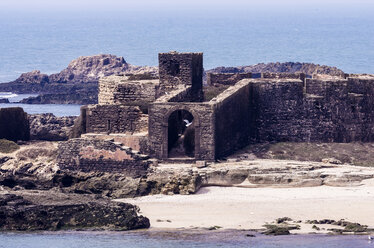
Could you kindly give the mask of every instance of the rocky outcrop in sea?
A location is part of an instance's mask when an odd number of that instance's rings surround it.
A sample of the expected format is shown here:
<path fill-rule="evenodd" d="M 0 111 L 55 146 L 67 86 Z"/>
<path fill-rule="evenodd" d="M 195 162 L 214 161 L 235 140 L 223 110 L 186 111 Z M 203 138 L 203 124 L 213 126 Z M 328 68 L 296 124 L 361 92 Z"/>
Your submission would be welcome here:
<path fill-rule="evenodd" d="M 310 63 L 290 62 L 285 62 L 283 63 L 278 62 L 274 63 L 260 63 L 255 65 L 232 67 L 219 67 L 206 71 L 206 73 L 261 73 L 265 72 L 282 73 L 304 73 L 309 76 L 311 76 L 314 74 L 321 74 L 333 76 L 344 76 L 344 72 L 338 68 L 329 66 Z"/>
<path fill-rule="evenodd" d="M 123 57 L 119 57 L 107 54 L 101 54 L 103 55 L 83 56 L 74 60 L 61 72 L 50 75 L 44 74 L 37 70 L 31 72 L 23 73 L 19 78 L 12 82 L 0 84 L 0 92 L 29 93 L 41 94 L 36 97 L 31 97 L 22 101 L 22 103 L 35 104 L 97 104 L 98 82 L 99 78 L 105 76 L 125 74 L 145 74 L 157 75 L 159 70 L 155 67 L 141 66 L 135 66 L 127 63 Z"/>
<path fill-rule="evenodd" d="M 32 97 L 22 100 L 22 103 L 33 104 L 97 104 L 98 82 L 100 77 L 115 75 L 134 75 L 145 74 L 157 77 L 158 73 L 158 67 L 138 66 L 128 64 L 123 57 L 118 57 L 114 55 L 102 54 L 103 55 L 83 56 L 74 60 L 64 69 L 61 72 L 50 75 L 44 74 L 37 70 L 31 72 L 23 73 L 19 78 L 12 82 L 0 84 L 0 92 L 29 93 L 40 94 L 36 97 Z M 307 63 L 290 62 L 282 63 L 262 63 L 248 66 L 228 67 L 219 67 L 205 71 L 204 76 L 208 73 L 240 73 L 283 72 L 294 73 L 301 72 L 310 76 L 314 74 L 322 74 L 333 76 L 343 76 L 344 72 L 336 67 Z"/>

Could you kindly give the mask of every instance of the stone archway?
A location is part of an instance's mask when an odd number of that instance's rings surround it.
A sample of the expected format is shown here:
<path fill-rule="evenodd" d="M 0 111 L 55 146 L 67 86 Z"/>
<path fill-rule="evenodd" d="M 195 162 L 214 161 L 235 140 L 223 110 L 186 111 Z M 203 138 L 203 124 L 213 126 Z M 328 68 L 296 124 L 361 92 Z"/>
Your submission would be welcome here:
<path fill-rule="evenodd" d="M 185 109 L 178 109 L 173 111 L 168 115 L 167 124 L 167 140 L 168 158 L 195 158 L 195 131 L 195 119 L 192 113 Z"/>

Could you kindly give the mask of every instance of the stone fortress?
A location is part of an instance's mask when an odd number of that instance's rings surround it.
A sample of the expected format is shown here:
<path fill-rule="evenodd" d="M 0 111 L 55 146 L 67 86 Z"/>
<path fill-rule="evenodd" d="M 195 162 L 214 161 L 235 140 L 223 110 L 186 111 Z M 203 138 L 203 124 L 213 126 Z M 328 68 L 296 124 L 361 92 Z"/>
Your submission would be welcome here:
<path fill-rule="evenodd" d="M 203 82 L 203 53 L 159 53 L 159 79 L 128 76 L 111 76 L 100 79 L 98 104 L 81 107 L 80 124 L 84 134 L 81 139 L 74 139 L 60 144 L 59 163 L 62 167 L 92 168 L 97 166 L 106 170 L 123 166 L 134 166 L 127 161 L 141 161 L 141 168 L 151 158 L 167 161 L 212 161 L 225 157 L 246 146 L 259 142 L 374 142 L 374 75 L 353 75 L 330 76 L 281 73 L 243 74 L 226 73 L 206 75 L 208 87 L 224 88 L 209 99 L 205 97 Z"/>

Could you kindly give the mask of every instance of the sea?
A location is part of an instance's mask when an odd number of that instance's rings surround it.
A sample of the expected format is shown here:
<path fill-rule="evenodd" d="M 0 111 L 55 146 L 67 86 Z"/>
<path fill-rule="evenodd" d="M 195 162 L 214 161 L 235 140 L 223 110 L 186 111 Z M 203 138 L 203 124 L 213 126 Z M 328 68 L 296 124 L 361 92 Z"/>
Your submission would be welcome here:
<path fill-rule="evenodd" d="M 67 66 L 70 61 L 78 57 L 105 53 L 123 56 L 129 64 L 157 66 L 159 51 L 204 52 L 204 68 L 209 69 L 220 66 L 237 66 L 271 62 L 308 62 L 338 67 L 348 73 L 374 73 L 374 6 L 354 4 L 348 7 L 335 0 L 336 5 L 327 7 L 322 3 L 305 7 L 296 6 L 258 7 L 247 4 L 245 8 L 238 6 L 216 9 L 212 1 L 212 6 L 204 8 L 150 10 L 146 8 L 134 11 L 126 9 L 84 10 L 34 10 L 6 11 L 0 8 L 0 83 L 8 82 L 16 79 L 22 73 L 35 70 L 48 74 L 59 72 Z M 332 236 L 298 235 L 271 237 L 256 234 L 256 238 L 241 234 L 214 233 L 199 235 L 183 235 L 182 231 L 171 235 L 149 232 L 45 232 L 42 233 L 0 233 L 0 248 L 47 248 L 146 247 L 241 247 L 266 248 L 320 247 L 325 248 L 374 247 L 365 236 Z M 22 94 L 18 95 L 11 92 L 0 92 L 0 98 L 8 98 L 13 104 L 0 104 L 0 108 L 20 105 L 28 113 L 53 113 L 58 116 L 79 115 L 79 105 L 63 105 L 57 104 L 33 105 L 14 103 L 31 95 Z"/>
<path fill-rule="evenodd" d="M 157 66 L 159 52 L 181 51 L 204 52 L 204 69 L 209 69 L 220 66 L 237 66 L 271 62 L 309 62 L 337 67 L 348 73 L 374 73 L 374 4 L 370 8 L 356 4 L 352 6 L 336 5 L 327 7 L 323 4 L 310 5 L 306 7 L 280 6 L 275 8 L 252 6 L 248 4 L 242 8 L 234 5 L 223 9 L 212 6 L 203 8 L 151 10 L 145 6 L 143 10 L 114 9 L 82 11 L 72 9 L 59 12 L 57 9 L 46 11 L 10 11 L 0 10 L 0 82 L 9 82 L 19 77 L 21 73 L 36 70 L 49 74 L 58 72 L 65 68 L 70 61 L 80 56 L 108 53 L 124 57 L 129 64 Z M 20 106 L 30 113 L 52 112 L 58 115 L 79 115 L 79 105 L 21 105 L 17 104 L 7 105 L 1 104 L 0 107 Z"/>
<path fill-rule="evenodd" d="M 63 232 L 23 233 L 0 233 L 0 248 L 72 248 L 110 248 L 114 247 L 121 248 L 172 248 L 176 247 L 187 248 L 193 247 L 210 248 L 220 247 L 223 248 L 230 248 L 234 247 L 243 248 L 303 248 L 370 248 L 374 246 L 368 239 L 367 236 L 361 235 L 317 235 L 313 234 L 307 235 L 269 236 L 251 232 L 239 231 L 212 231 L 210 232 L 204 231 L 200 233 L 196 231 L 192 233 L 187 231 L 152 231 L 108 232 L 71 232 Z"/>

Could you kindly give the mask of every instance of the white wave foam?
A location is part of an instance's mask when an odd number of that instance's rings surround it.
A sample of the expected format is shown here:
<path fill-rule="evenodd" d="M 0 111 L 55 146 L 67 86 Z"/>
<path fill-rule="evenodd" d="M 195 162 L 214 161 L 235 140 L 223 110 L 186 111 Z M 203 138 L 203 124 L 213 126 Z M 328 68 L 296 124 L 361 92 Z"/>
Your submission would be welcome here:
<path fill-rule="evenodd" d="M 0 92 L 0 98 L 13 98 L 18 96 L 18 95 L 11 92 Z"/>

